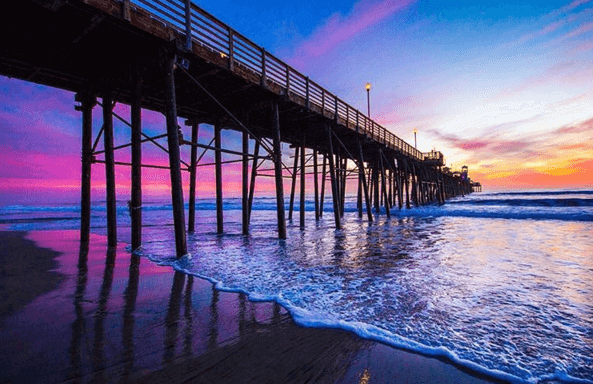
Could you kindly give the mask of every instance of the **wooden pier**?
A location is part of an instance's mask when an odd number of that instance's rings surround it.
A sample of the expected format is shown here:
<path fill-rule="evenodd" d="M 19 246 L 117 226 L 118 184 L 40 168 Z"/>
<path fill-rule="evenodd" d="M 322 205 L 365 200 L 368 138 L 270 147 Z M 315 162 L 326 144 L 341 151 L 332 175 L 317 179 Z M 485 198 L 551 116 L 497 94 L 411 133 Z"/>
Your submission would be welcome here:
<path fill-rule="evenodd" d="M 286 238 L 284 179 L 290 179 L 289 219 L 292 219 L 297 183 L 299 184 L 300 226 L 305 227 L 306 179 L 314 177 L 315 219 L 322 217 L 325 194 L 331 191 L 335 228 L 341 229 L 349 178 L 357 181 L 358 214 L 371 222 L 380 213 L 390 216 L 390 210 L 435 203 L 442 204 L 449 198 L 481 190 L 481 186 L 467 178 L 467 168 L 458 174 L 445 169 L 442 152 L 422 153 L 328 91 L 188 0 L 23 0 L 5 5 L 0 18 L 0 30 L 4 37 L 0 45 L 0 74 L 76 92 L 77 109 L 82 117 L 81 239 L 88 239 L 90 223 L 91 164 L 104 164 L 106 173 L 108 239 L 113 248 L 117 241 L 116 222 L 115 165 L 131 166 L 132 249 L 141 247 L 142 205 L 142 167 L 142 143 L 158 145 L 168 155 L 170 175 L 177 257 L 187 254 L 186 231 L 195 231 L 195 198 L 199 185 L 196 175 L 204 151 L 215 151 L 217 232 L 224 233 L 222 166 L 222 154 L 235 155 L 242 166 L 243 233 L 248 235 L 256 178 L 269 175 L 275 179 L 278 237 Z M 112 111 L 116 102 L 131 106 L 130 143 L 114 147 L 113 119 L 122 119 Z M 142 132 L 142 109 L 162 112 L 166 118 L 166 128 L 161 135 L 150 137 Z M 242 133 L 242 147 L 223 146 L 221 130 L 234 130 Z M 197 142 L 199 124 L 214 125 L 214 136 L 209 146 Z M 185 218 L 181 172 L 190 172 L 188 223 Z M 104 124 L 93 139 L 92 110 L 101 107 Z M 115 151 L 127 147 L 132 149 L 131 163 L 115 161 Z M 190 159 L 182 160 L 180 146 L 191 146 Z M 286 164 L 282 150 L 293 151 L 293 164 Z M 184 135 L 177 118 L 183 118 L 190 134 Z M 156 141 L 167 137 L 167 148 Z M 96 150 L 100 139 L 104 142 L 103 150 Z"/>

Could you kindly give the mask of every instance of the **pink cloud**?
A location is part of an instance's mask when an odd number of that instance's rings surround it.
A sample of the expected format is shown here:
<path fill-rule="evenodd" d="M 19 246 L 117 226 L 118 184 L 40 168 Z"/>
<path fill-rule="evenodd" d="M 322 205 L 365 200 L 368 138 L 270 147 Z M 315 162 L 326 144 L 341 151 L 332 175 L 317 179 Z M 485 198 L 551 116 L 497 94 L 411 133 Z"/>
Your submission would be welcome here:
<path fill-rule="evenodd" d="M 586 120 L 581 122 L 575 125 L 568 125 L 558 128 L 555 132 L 559 134 L 569 134 L 578 133 L 589 132 L 593 133 L 593 118 Z"/>
<path fill-rule="evenodd" d="M 473 140 L 464 140 L 457 143 L 457 147 L 466 150 L 474 150 L 483 148 L 489 145 L 489 143 L 485 141 Z"/>
<path fill-rule="evenodd" d="M 556 31 L 562 26 L 569 25 L 581 18 L 588 20 L 590 15 L 593 11 L 593 10 L 589 8 L 577 13 L 571 14 L 560 20 L 552 22 L 537 31 L 525 34 L 518 39 L 506 45 L 506 47 L 511 47 L 523 44 L 540 37 L 545 36 Z M 546 15 L 547 20 L 552 19 L 569 12 L 583 4 L 590 2 L 592 0 L 576 0 L 571 3 Z M 580 33 L 586 32 L 586 26 L 583 26 L 572 32 L 578 34 L 578 29 L 585 28 L 585 31 Z M 572 36 L 561 37 L 560 40 L 567 38 Z"/>
<path fill-rule="evenodd" d="M 570 3 L 564 6 L 559 9 L 559 12 L 563 12 L 561 13 L 567 12 L 576 8 L 591 1 L 592 0 L 575 0 Z"/>
<path fill-rule="evenodd" d="M 570 51 L 573 53 L 579 53 L 588 52 L 592 50 L 593 50 L 593 42 L 588 42 L 577 46 Z"/>
<path fill-rule="evenodd" d="M 586 33 L 592 30 L 593 30 L 593 22 L 592 22 L 585 24 L 575 29 L 563 36 L 558 39 L 557 40 L 557 41 L 561 41 L 563 40 L 572 38 Z"/>
<path fill-rule="evenodd" d="M 361 33 L 370 27 L 386 19 L 415 1 L 416 0 L 383 0 L 377 3 L 367 0 L 362 0 L 354 6 L 350 14 L 345 17 L 338 13 L 333 14 L 324 24 L 317 28 L 309 38 L 303 42 L 296 48 L 293 57 L 290 62 L 299 64 L 307 62 L 308 60 L 322 55 L 348 40 Z"/>
<path fill-rule="evenodd" d="M 526 77 L 518 84 L 504 88 L 495 96 L 489 99 L 490 102 L 506 101 L 507 98 L 514 97 L 530 90 L 543 86 L 547 86 L 554 83 L 582 85 L 583 79 L 589 79 L 593 74 L 593 68 L 586 66 L 575 60 L 567 60 L 556 63 L 541 73 L 533 76 Z"/>
<path fill-rule="evenodd" d="M 533 138 L 533 141 L 521 140 L 509 140 L 497 135 L 492 135 L 486 138 L 482 138 L 478 139 L 474 138 L 467 139 L 461 138 L 453 134 L 444 134 L 436 130 L 430 130 L 431 134 L 433 134 L 441 141 L 454 148 L 457 148 L 469 152 L 470 155 L 483 160 L 494 158 L 499 158 L 503 157 L 508 158 L 521 154 L 521 156 L 529 156 L 537 153 L 538 138 Z M 495 131 L 494 126 L 487 130 Z"/>
<path fill-rule="evenodd" d="M 559 28 L 565 24 L 565 21 L 557 21 L 550 24 L 538 31 L 534 32 L 524 35 L 520 38 L 515 41 L 508 44 L 507 47 L 510 47 L 522 44 L 555 31 Z"/>

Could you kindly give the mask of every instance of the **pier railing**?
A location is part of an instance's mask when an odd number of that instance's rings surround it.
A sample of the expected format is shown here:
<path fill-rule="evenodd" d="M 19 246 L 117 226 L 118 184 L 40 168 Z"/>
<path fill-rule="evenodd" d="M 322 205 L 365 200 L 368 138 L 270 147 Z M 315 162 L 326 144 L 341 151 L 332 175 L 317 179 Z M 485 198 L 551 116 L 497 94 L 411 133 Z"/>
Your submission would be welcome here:
<path fill-rule="evenodd" d="M 120 0 L 127 4 L 131 3 L 147 11 L 156 19 L 186 35 L 191 35 L 192 41 L 218 54 L 225 60 L 230 71 L 236 66 L 240 66 L 256 74 L 264 87 L 270 82 L 280 87 L 288 97 L 301 98 L 306 106 L 317 111 L 324 116 L 331 118 L 343 125 L 403 154 L 421 161 L 425 159 L 424 154 L 416 149 L 339 98 L 244 36 L 188 0 Z"/>

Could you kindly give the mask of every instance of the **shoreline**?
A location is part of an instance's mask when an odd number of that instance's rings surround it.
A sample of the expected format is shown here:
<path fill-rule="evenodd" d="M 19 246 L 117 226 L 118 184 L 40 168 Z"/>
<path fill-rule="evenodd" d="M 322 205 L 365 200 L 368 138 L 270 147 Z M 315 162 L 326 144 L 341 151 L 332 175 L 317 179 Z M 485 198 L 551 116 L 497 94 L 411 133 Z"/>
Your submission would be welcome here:
<path fill-rule="evenodd" d="M 55 259 L 60 253 L 50 249 L 38 247 L 35 242 L 27 239 L 28 231 L 8 231 L 0 228 L 0 294 L 2 298 L 0 305 L 0 319 L 12 314 L 33 301 L 38 296 L 55 289 L 61 284 L 65 276 L 55 271 L 59 265 Z M 28 276 L 27 280 L 23 280 L 22 276 Z"/>
<path fill-rule="evenodd" d="M 146 258 L 140 258 L 125 251 L 125 244 L 120 244 L 115 252 L 106 252 L 106 238 L 92 234 L 88 253 L 81 252 L 77 231 L 58 231 L 11 232 L 11 237 L 20 237 L 26 250 L 26 243 L 36 244 L 38 249 L 53 249 L 43 255 L 27 252 L 22 254 L 35 259 L 56 260 L 64 280 L 25 304 L 19 297 L 20 308 L 11 315 L 2 314 L 0 320 L 7 325 L 0 333 L 6 345 L 1 348 L 2 367 L 12 367 L 0 376 L 3 381 L 36 381 L 48 372 L 26 369 L 32 366 L 70 366 L 70 369 L 54 370 L 49 374 L 53 383 L 75 379 L 83 381 L 105 381 L 158 382 L 166 378 L 173 382 L 191 381 L 240 382 L 348 382 L 357 381 L 409 383 L 488 383 L 501 382 L 455 365 L 443 358 L 433 358 L 394 348 L 380 342 L 363 339 L 353 333 L 338 329 L 308 328 L 297 325 L 287 311 L 275 302 L 250 302 L 245 294 L 218 291 L 211 282 L 175 271 L 170 267 L 157 266 Z M 14 245 L 7 257 L 18 258 L 20 248 Z M 34 351 L 21 346 L 39 344 Z M 44 272 L 45 278 L 52 278 L 53 273 Z M 39 335 L 39 328 L 51 331 Z"/>

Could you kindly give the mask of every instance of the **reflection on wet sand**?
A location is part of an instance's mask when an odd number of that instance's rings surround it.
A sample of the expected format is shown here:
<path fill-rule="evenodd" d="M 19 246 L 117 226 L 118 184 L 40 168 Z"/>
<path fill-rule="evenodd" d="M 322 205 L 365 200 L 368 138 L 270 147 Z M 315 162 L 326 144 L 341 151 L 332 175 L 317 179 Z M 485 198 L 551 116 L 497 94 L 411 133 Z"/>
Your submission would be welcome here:
<path fill-rule="evenodd" d="M 181 305 L 182 291 L 185 281 L 185 274 L 179 272 L 175 272 L 172 287 L 171 294 L 168 306 L 167 315 L 165 321 L 165 325 L 166 331 L 164 343 L 164 350 L 163 365 L 166 366 L 174 362 L 175 352 L 175 345 L 177 338 L 179 323 L 179 318 Z"/>
<path fill-rule="evenodd" d="M 217 345 L 218 333 L 218 324 L 219 320 L 218 311 L 219 291 L 212 285 L 212 298 L 210 306 L 210 317 L 208 329 L 208 350 L 212 350 L 216 349 Z"/>
<path fill-rule="evenodd" d="M 12 317 L 2 319 L 7 329 L 0 329 L 0 336 L 4 342 L 0 349 L 0 362 L 11 369 L 0 372 L 0 382 L 72 382 L 76 383 L 103 382 L 202 382 L 231 383 L 262 382 L 287 383 L 318 382 L 351 382 L 374 376 L 377 370 L 389 373 L 392 368 L 378 368 L 394 350 L 338 330 L 306 329 L 295 325 L 285 310 L 275 303 L 256 303 L 249 301 L 247 295 L 220 292 L 210 283 L 151 263 L 127 252 L 121 247 L 108 253 L 105 247 L 82 245 L 73 241 L 60 258 L 60 271 L 68 277 L 58 289 L 40 297 Z M 387 374 L 383 382 L 394 382 L 392 374 Z M 51 321 L 38 314 L 52 313 Z M 400 364 L 390 357 L 394 367 Z M 37 331 L 42 325 L 47 331 Z"/>
<path fill-rule="evenodd" d="M 184 346 L 184 356 L 191 357 L 193 353 L 192 343 L 193 323 L 192 299 L 193 285 L 193 276 L 188 276 L 187 279 L 185 297 L 185 323 Z"/>
<path fill-rule="evenodd" d="M 69 350 L 71 359 L 71 376 L 74 380 L 74 383 L 79 383 L 81 374 L 81 348 L 82 336 L 85 330 L 85 322 L 82 304 L 87 284 L 88 276 L 87 277 L 88 269 L 87 263 L 89 247 L 88 242 L 81 242 L 79 254 L 78 266 L 78 272 L 76 280 L 76 289 L 74 295 L 74 311 L 76 318 L 72 325 L 72 338 L 70 348 Z"/>
<path fill-rule="evenodd" d="M 124 293 L 125 299 L 125 304 L 123 312 L 123 316 L 122 337 L 124 353 L 124 379 L 128 378 L 133 368 L 134 362 L 134 328 L 135 320 L 134 313 L 138 291 L 139 280 L 140 258 L 138 255 L 132 254 L 130 262 L 128 284 Z"/>
<path fill-rule="evenodd" d="M 105 320 L 108 314 L 107 307 L 112 287 L 115 264 L 116 252 L 114 249 L 109 249 L 106 256 L 105 267 L 103 278 L 99 295 L 98 306 L 95 316 L 95 328 L 92 357 L 93 371 L 93 382 L 106 382 L 108 378 L 106 375 L 106 367 L 104 346 L 105 342 Z"/>

